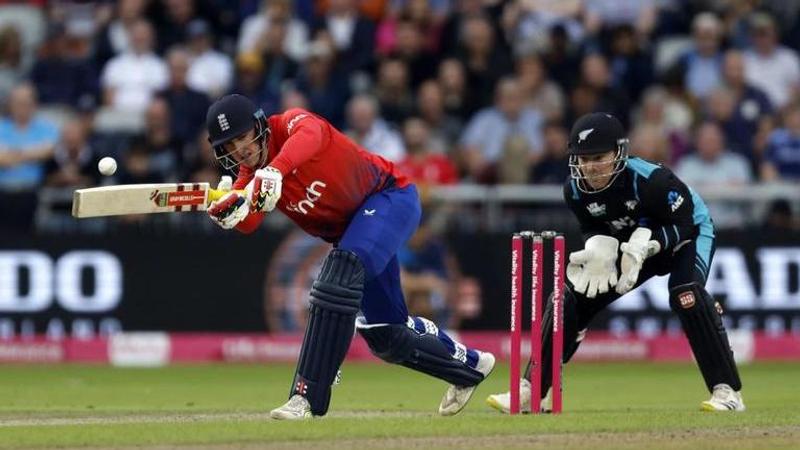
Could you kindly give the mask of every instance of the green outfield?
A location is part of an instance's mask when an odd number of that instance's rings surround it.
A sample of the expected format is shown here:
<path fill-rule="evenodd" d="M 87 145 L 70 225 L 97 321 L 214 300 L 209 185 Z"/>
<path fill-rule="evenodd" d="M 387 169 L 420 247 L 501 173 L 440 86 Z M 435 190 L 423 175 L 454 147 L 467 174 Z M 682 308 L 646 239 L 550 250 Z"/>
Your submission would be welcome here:
<path fill-rule="evenodd" d="M 800 441 L 800 364 L 756 364 L 741 367 L 747 411 L 742 414 L 712 414 L 699 412 L 699 403 L 708 397 L 695 366 L 664 364 L 584 364 L 567 367 L 563 416 L 503 416 L 489 409 L 484 401 L 487 394 L 507 389 L 507 366 L 499 367 L 477 392 L 471 404 L 458 417 L 442 418 L 434 414 L 446 385 L 399 367 L 382 364 L 345 364 L 342 385 L 336 386 L 330 416 L 302 423 L 270 421 L 267 411 L 285 400 L 294 367 L 286 365 L 214 365 L 182 366 L 157 369 L 117 369 L 101 366 L 3 366 L 0 371 L 0 448 L 175 448 L 255 449 L 260 448 L 317 448 L 321 450 L 377 448 L 543 448 L 640 449 L 645 448 L 726 449 L 797 448 Z"/>

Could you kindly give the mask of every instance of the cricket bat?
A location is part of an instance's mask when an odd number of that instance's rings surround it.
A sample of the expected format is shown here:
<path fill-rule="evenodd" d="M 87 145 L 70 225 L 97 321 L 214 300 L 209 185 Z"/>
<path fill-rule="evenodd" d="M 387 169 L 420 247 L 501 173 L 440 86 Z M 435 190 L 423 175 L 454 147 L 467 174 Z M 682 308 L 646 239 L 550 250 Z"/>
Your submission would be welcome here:
<path fill-rule="evenodd" d="M 157 184 L 140 184 L 118 185 L 81 189 L 76 190 L 73 195 L 72 216 L 78 218 L 83 218 L 137 214 L 147 214 L 171 212 L 205 211 L 209 204 L 225 195 L 228 191 L 221 191 L 210 188 L 209 183 L 159 183 Z"/>

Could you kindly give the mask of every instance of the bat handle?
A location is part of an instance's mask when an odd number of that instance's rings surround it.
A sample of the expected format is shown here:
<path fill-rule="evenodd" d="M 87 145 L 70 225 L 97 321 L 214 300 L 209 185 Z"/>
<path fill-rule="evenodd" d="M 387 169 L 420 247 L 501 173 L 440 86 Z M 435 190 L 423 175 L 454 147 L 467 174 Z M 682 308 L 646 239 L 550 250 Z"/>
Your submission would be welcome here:
<path fill-rule="evenodd" d="M 207 200 L 209 204 L 220 199 L 231 191 L 213 189 L 209 189 L 208 196 Z M 234 190 L 244 196 L 245 190 Z"/>

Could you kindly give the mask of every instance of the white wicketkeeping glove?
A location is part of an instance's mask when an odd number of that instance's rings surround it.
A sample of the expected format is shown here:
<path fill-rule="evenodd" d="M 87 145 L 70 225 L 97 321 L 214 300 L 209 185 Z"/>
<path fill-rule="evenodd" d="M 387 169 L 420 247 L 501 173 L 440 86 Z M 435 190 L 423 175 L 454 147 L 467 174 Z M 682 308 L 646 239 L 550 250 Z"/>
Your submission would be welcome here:
<path fill-rule="evenodd" d="M 270 212 L 275 208 L 281 195 L 282 185 L 282 175 L 280 171 L 270 166 L 256 171 L 253 178 L 245 188 L 246 196 L 249 200 L 250 212 Z"/>
<path fill-rule="evenodd" d="M 617 284 L 617 270 L 616 265 L 619 243 L 617 239 L 609 236 L 597 235 L 586 240 L 584 249 L 570 254 L 569 263 L 567 267 L 567 277 L 572 284 L 575 291 L 585 295 L 589 298 L 595 298 L 597 294 L 604 294 Z"/>
<path fill-rule="evenodd" d="M 660 251 L 661 247 L 659 242 L 655 240 L 651 240 L 652 232 L 649 228 L 638 227 L 632 234 L 628 242 L 621 244 L 620 249 L 622 253 L 620 265 L 621 272 L 619 280 L 616 286 L 616 292 L 622 295 L 630 291 L 636 284 L 640 271 L 645 260 L 649 257 L 654 255 Z"/>
<path fill-rule="evenodd" d="M 248 205 L 245 197 L 236 191 L 231 191 L 232 187 L 232 178 L 229 176 L 222 176 L 216 190 L 228 192 L 218 200 L 211 203 L 207 209 L 207 213 L 212 220 L 218 225 L 224 229 L 229 229 L 233 228 L 239 223 L 246 218 L 249 213 Z"/>

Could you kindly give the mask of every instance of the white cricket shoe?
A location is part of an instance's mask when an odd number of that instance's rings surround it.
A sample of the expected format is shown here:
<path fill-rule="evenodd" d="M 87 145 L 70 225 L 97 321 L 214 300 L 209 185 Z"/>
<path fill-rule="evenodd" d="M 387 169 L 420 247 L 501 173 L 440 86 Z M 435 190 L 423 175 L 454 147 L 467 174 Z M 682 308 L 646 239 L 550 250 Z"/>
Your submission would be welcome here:
<path fill-rule="evenodd" d="M 714 386 L 711 399 L 700 404 L 703 411 L 736 411 L 738 412 L 745 411 L 745 406 L 740 392 L 734 390 L 727 384 L 719 384 Z"/>
<path fill-rule="evenodd" d="M 510 392 L 490 395 L 486 400 L 487 404 L 498 411 L 506 414 L 510 414 Z M 526 378 L 520 378 L 520 411 L 523 413 L 531 413 L 531 408 L 530 400 L 531 398 L 531 387 L 530 383 Z M 541 412 L 548 413 L 552 411 L 552 388 L 549 388 L 544 398 L 541 399 L 540 408 Z"/>
<path fill-rule="evenodd" d="M 462 386 L 450 385 L 447 390 L 439 406 L 439 414 L 443 416 L 451 416 L 456 414 L 462 410 L 469 401 L 477 386 Z M 485 380 L 493 370 L 496 360 L 493 354 L 488 352 L 478 352 L 479 356 L 478 363 L 475 369 L 482 373 Z"/>
<path fill-rule="evenodd" d="M 302 420 L 309 419 L 313 417 L 310 406 L 310 404 L 306 398 L 298 394 L 294 394 L 283 406 L 273 409 L 270 413 L 271 418 L 279 420 Z"/>

